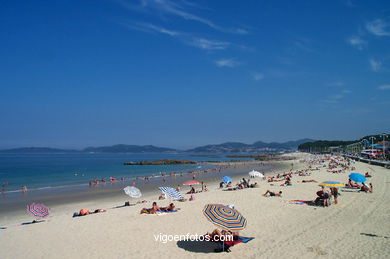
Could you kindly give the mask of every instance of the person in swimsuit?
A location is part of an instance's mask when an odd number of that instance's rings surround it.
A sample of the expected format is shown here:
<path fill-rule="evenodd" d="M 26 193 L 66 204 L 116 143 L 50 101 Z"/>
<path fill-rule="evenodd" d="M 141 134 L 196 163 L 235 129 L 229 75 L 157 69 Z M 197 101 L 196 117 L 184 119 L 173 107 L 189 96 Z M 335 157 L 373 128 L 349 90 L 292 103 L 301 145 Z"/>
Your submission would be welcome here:
<path fill-rule="evenodd" d="M 276 196 L 281 197 L 282 193 L 282 191 L 280 191 L 277 193 L 273 192 L 269 190 L 266 190 L 268 191 L 264 194 L 263 195 L 263 196 L 267 196 L 269 194 L 270 197 L 275 197 Z"/>

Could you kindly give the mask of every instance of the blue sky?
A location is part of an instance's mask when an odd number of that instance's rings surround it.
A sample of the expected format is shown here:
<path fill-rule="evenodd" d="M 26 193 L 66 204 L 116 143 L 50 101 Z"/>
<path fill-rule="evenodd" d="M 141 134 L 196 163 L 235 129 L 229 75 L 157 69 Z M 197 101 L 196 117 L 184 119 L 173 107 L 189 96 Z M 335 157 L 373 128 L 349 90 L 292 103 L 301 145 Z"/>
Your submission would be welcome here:
<path fill-rule="evenodd" d="M 367 134 L 390 132 L 390 1 L 225 1 L 111 0 L 79 1 L 3 1 L 0 10 L 0 147 L 43 146 L 71 148 L 122 143 L 131 144 L 150 144 L 181 148 L 228 141 L 285 141 L 308 137 L 318 139 L 355 139 Z"/>

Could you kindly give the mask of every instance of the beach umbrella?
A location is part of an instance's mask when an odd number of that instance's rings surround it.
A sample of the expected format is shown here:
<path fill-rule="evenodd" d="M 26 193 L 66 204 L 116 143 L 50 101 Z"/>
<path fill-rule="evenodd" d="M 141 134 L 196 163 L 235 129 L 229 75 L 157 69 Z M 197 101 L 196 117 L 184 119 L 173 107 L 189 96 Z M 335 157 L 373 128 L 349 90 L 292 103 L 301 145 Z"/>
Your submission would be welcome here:
<path fill-rule="evenodd" d="M 355 182 L 359 182 L 362 183 L 366 181 L 366 179 L 364 175 L 357 173 L 351 173 L 349 176 L 350 179 Z"/>
<path fill-rule="evenodd" d="M 181 200 L 179 199 L 184 199 L 182 195 L 175 189 L 171 187 L 159 187 L 160 190 L 166 195 L 174 199 L 176 199 Z"/>
<path fill-rule="evenodd" d="M 29 205 L 27 205 L 27 211 L 31 214 L 36 217 L 43 218 L 48 216 L 49 214 L 49 208 L 42 204 L 38 203 L 33 203 Z"/>
<path fill-rule="evenodd" d="M 327 181 L 320 183 L 319 186 L 327 187 L 331 188 L 335 188 L 344 187 L 344 185 L 339 182 L 331 181 Z"/>
<path fill-rule="evenodd" d="M 133 186 L 128 186 L 123 189 L 126 195 L 130 196 L 132 198 L 140 198 L 142 196 L 141 191 L 137 188 Z"/>
<path fill-rule="evenodd" d="M 232 181 L 232 179 L 231 178 L 227 176 L 223 176 L 222 179 L 222 180 L 225 184 L 233 182 Z"/>
<path fill-rule="evenodd" d="M 209 204 L 204 207 L 203 212 L 204 216 L 212 223 L 217 226 L 226 230 L 237 231 L 241 230 L 245 228 L 247 223 L 246 219 L 236 210 L 220 204 Z"/>
<path fill-rule="evenodd" d="M 189 180 L 185 182 L 184 181 L 183 185 L 200 185 L 201 183 L 195 180 Z"/>
<path fill-rule="evenodd" d="M 264 178 L 265 176 L 261 173 L 257 171 L 253 170 L 250 172 L 249 171 L 249 175 L 252 177 L 259 177 Z"/>

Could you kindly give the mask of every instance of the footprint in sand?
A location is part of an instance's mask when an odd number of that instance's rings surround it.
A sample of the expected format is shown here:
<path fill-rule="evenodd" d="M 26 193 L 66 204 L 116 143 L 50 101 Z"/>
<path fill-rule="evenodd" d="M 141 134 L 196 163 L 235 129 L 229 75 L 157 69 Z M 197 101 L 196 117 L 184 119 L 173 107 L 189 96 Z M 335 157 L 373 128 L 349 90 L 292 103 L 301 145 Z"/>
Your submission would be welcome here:
<path fill-rule="evenodd" d="M 312 252 L 318 255 L 326 255 L 328 254 L 319 247 L 309 247 L 306 249 L 310 252 Z"/>

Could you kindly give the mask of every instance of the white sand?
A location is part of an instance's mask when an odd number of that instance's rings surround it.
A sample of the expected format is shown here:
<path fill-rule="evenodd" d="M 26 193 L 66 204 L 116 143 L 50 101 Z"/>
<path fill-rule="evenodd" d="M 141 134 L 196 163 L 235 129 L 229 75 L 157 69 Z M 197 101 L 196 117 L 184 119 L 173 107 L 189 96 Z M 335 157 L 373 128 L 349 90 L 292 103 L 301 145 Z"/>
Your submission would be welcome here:
<path fill-rule="evenodd" d="M 375 188 L 373 194 L 341 192 L 338 205 L 332 205 L 327 208 L 290 204 L 290 199 L 311 200 L 315 198 L 315 193 L 319 188 L 317 183 L 296 183 L 304 179 L 314 179 L 320 181 L 331 180 L 345 182 L 349 172 L 342 174 L 327 173 L 325 169 L 313 171 L 311 176 L 303 177 L 293 176 L 294 186 L 287 187 L 273 186 L 265 182 L 260 182 L 260 188 L 228 192 L 218 190 L 216 186 L 210 186 L 210 192 L 197 194 L 195 202 L 175 203 L 181 208 L 179 212 L 162 216 L 152 215 L 139 215 L 141 207 L 149 207 L 151 203 L 111 210 L 104 213 L 75 218 L 71 218 L 72 212 L 84 207 L 93 208 L 109 208 L 122 203 L 125 200 L 99 202 L 86 204 L 74 204 L 58 209 L 53 209 L 51 217 L 43 223 L 14 227 L 16 218 L 0 223 L 9 227 L 5 230 L 0 230 L 0 258 L 169 258 L 201 258 L 208 257 L 233 258 L 237 257 L 254 258 L 390 258 L 390 196 L 388 192 L 390 181 L 390 170 L 381 167 L 368 165 L 363 163 L 356 163 L 356 172 L 369 172 L 374 176 L 370 180 Z M 231 249 L 232 253 L 210 253 L 215 247 L 214 243 L 178 242 L 161 243 L 155 241 L 154 235 L 165 234 L 202 234 L 215 228 L 202 214 L 202 206 L 209 203 L 233 204 L 248 220 L 247 228 L 240 234 L 256 238 L 246 244 L 239 244 Z M 283 192 L 283 198 L 270 197 L 266 198 L 261 195 L 268 189 Z M 158 202 L 160 206 L 168 206 L 169 200 Z M 295 162 L 294 169 L 305 166 Z"/>

